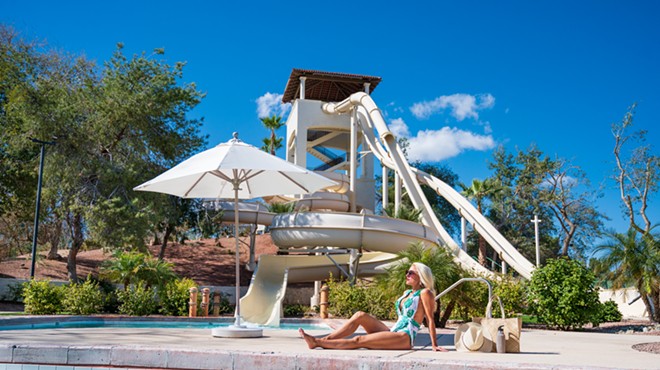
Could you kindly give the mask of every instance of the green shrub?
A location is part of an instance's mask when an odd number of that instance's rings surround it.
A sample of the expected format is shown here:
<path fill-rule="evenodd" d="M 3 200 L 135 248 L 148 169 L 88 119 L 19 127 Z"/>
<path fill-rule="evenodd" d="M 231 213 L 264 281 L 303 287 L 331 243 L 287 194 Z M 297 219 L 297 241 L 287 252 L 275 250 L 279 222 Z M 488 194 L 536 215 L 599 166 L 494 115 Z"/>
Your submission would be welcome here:
<path fill-rule="evenodd" d="M 82 315 L 88 315 L 102 312 L 104 304 L 104 295 L 97 283 L 89 279 L 87 279 L 84 283 L 78 284 L 71 283 L 67 286 L 62 287 L 64 294 L 62 301 L 64 311 L 71 314 Z"/>
<path fill-rule="evenodd" d="M 125 290 L 117 292 L 118 299 L 120 303 L 119 308 L 119 313 L 127 315 L 138 316 L 146 316 L 157 312 L 157 307 L 156 294 L 153 289 L 149 288 L 144 284 L 140 283 Z"/>
<path fill-rule="evenodd" d="M 507 317 L 513 316 L 525 312 L 526 306 L 526 289 L 525 282 L 520 279 L 514 278 L 508 275 L 503 275 L 501 278 L 496 284 L 493 289 L 493 294 L 500 297 Z M 493 315 L 497 316 L 495 311 L 499 312 L 499 308 L 494 302 L 493 311 Z"/>
<path fill-rule="evenodd" d="M 192 280 L 188 278 L 182 278 L 170 282 L 159 292 L 161 303 L 160 311 L 163 315 L 176 316 L 187 316 L 189 312 L 189 306 L 190 296 L 189 289 L 193 287 L 197 287 L 197 284 Z M 198 308 L 200 307 L 201 297 L 201 293 L 198 296 Z"/>
<path fill-rule="evenodd" d="M 220 315 L 229 313 L 233 313 L 235 308 L 230 303 L 227 297 L 221 293 L 219 292 L 211 292 L 210 300 L 211 302 L 209 310 L 209 312 L 213 312 L 214 306 L 214 298 L 215 294 L 218 294 L 220 298 L 219 301 L 219 313 Z"/>
<path fill-rule="evenodd" d="M 23 291 L 25 283 L 16 283 L 7 285 L 8 291 L 2 296 L 2 300 L 10 302 L 23 302 Z"/>
<path fill-rule="evenodd" d="M 621 312 L 619 311 L 618 306 L 615 301 L 609 300 L 600 304 L 596 317 L 591 322 L 596 326 L 601 323 L 606 322 L 616 322 L 621 321 L 623 316 Z"/>
<path fill-rule="evenodd" d="M 31 280 L 24 284 L 23 292 L 24 308 L 25 312 L 29 314 L 41 315 L 50 314 L 55 314 L 62 311 L 62 301 L 63 295 L 61 287 L 52 284 L 46 280 L 41 281 Z"/>
<path fill-rule="evenodd" d="M 549 259 L 546 265 L 534 271 L 528 289 L 528 299 L 532 312 L 537 315 L 540 321 L 558 329 L 567 330 L 580 327 L 593 319 L 599 308 L 598 292 L 596 287 L 594 274 L 577 261 L 565 258 Z"/>
<path fill-rule="evenodd" d="M 118 295 L 119 290 L 113 288 L 109 290 L 103 288 L 105 298 L 103 307 L 102 312 L 115 314 L 119 312 L 120 303 Z"/>
<path fill-rule="evenodd" d="M 488 300 L 488 288 L 486 284 L 478 281 L 468 281 L 458 286 L 455 290 L 457 294 L 456 301 L 457 308 L 451 317 L 457 318 L 463 321 L 468 321 L 475 317 L 485 317 Z M 500 317 L 498 304 L 494 303 L 492 310 L 493 316 Z M 472 277 L 484 277 L 476 275 Z"/>
<path fill-rule="evenodd" d="M 387 291 L 382 290 L 375 284 L 370 284 L 363 287 L 368 305 L 367 312 L 376 317 L 382 320 L 396 320 L 396 313 L 395 302 L 398 297 L 394 297 Z"/>
<path fill-rule="evenodd" d="M 291 304 L 287 305 L 284 305 L 283 310 L 284 317 L 303 317 L 308 310 L 309 310 L 309 306 L 308 306 L 301 304 Z"/>
<path fill-rule="evenodd" d="M 371 284 L 362 282 L 352 285 L 347 281 L 338 281 L 331 278 L 328 282 L 329 292 L 329 313 L 337 317 L 343 317 L 347 318 L 351 316 L 356 312 L 361 311 L 367 312 L 373 316 L 383 320 L 389 320 L 395 318 L 396 314 L 394 306 L 394 299 L 387 292 L 375 284 Z"/>
<path fill-rule="evenodd" d="M 368 307 L 365 290 L 358 286 L 357 285 L 353 286 L 347 280 L 338 281 L 331 278 L 327 283 L 329 290 L 329 301 L 328 312 L 333 315 L 339 317 L 349 317 L 358 311 L 368 311 Z"/>
<path fill-rule="evenodd" d="M 103 302 L 103 306 L 101 312 L 107 313 L 111 313 L 115 314 L 119 312 L 119 302 L 117 294 L 117 289 L 115 285 L 111 282 L 107 280 L 97 278 L 93 276 L 89 276 L 88 279 L 96 283 L 102 293 L 104 298 Z"/>

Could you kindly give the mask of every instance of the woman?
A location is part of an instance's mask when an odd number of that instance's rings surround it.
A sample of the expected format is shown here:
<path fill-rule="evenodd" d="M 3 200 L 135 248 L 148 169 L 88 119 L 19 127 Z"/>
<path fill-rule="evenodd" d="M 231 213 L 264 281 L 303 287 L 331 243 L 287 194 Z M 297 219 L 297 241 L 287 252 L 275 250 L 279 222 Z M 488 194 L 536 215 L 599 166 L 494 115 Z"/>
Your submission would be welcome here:
<path fill-rule="evenodd" d="M 322 338 L 317 338 L 305 333 L 303 329 L 298 330 L 310 349 L 318 347 L 329 349 L 354 349 L 361 348 L 391 350 L 410 350 L 413 346 L 415 337 L 423 319 L 427 320 L 433 351 L 447 351 L 437 345 L 435 324 L 433 317 L 435 310 L 435 302 L 434 281 L 431 269 L 422 263 L 415 262 L 410 267 L 406 274 L 405 284 L 413 288 L 406 291 L 396 302 L 398 321 L 391 329 L 374 317 L 364 312 L 357 312 L 338 329 L 327 336 Z M 356 331 L 359 326 L 363 327 L 367 334 L 346 338 Z"/>

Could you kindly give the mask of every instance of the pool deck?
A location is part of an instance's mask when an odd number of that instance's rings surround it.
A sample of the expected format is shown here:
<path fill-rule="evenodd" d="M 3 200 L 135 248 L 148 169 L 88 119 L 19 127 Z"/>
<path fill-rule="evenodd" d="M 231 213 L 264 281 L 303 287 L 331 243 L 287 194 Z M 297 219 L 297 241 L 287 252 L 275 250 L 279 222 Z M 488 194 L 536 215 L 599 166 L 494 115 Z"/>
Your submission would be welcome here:
<path fill-rule="evenodd" d="M 450 351 L 443 353 L 430 351 L 430 337 L 424 328 L 418 336 L 413 350 L 404 351 L 356 350 L 310 350 L 295 330 L 264 329 L 264 337 L 251 339 L 229 339 L 212 337 L 210 329 L 86 328 L 82 329 L 49 329 L 0 331 L 0 364 L 36 364 L 75 367 L 104 367 L 182 369 L 420 369 L 544 369 L 552 368 L 577 369 L 660 369 L 660 355 L 636 351 L 630 347 L 635 344 L 660 341 L 658 336 L 645 335 L 547 331 L 523 329 L 521 337 L 521 353 L 509 354 L 456 352 L 453 345 L 454 329 L 440 329 L 438 333 L 439 344 Z M 310 334 L 319 336 L 327 334 L 330 330 L 308 330 Z"/>

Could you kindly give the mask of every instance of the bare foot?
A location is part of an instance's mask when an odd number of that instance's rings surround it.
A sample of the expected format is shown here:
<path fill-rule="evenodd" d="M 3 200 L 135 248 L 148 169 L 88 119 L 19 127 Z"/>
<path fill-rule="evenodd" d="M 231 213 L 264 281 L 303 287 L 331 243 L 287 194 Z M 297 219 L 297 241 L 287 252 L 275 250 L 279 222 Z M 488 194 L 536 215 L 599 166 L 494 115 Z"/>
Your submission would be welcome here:
<path fill-rule="evenodd" d="M 300 327 L 298 331 L 301 336 L 306 342 L 309 348 L 309 349 L 313 349 L 317 347 L 316 340 L 316 338 L 304 332 L 305 331 L 301 328 Z"/>

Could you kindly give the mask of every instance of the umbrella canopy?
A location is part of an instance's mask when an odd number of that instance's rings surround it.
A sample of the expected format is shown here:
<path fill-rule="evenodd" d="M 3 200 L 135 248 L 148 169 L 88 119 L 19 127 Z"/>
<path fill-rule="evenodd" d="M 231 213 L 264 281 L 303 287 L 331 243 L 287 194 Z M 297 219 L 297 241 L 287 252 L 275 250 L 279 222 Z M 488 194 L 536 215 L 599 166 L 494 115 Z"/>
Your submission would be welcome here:
<path fill-rule="evenodd" d="M 337 185 L 334 181 L 267 153 L 238 139 L 238 134 L 234 132 L 234 139 L 193 156 L 153 179 L 134 188 L 134 190 L 157 192 L 178 196 L 184 198 L 234 198 L 236 251 L 236 327 L 240 327 L 239 252 L 238 229 L 238 199 L 248 199 L 270 195 L 310 193 L 323 188 Z"/>
<path fill-rule="evenodd" d="M 279 158 L 235 138 L 227 142 L 193 156 L 155 178 L 134 188 L 134 190 L 158 192 L 174 195 L 184 198 L 234 198 L 237 184 L 238 188 L 238 199 L 250 199 L 270 195 L 310 193 L 329 186 L 336 185 L 334 182 L 322 176 Z"/>

